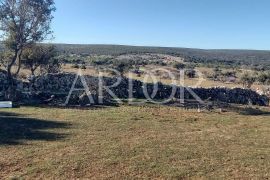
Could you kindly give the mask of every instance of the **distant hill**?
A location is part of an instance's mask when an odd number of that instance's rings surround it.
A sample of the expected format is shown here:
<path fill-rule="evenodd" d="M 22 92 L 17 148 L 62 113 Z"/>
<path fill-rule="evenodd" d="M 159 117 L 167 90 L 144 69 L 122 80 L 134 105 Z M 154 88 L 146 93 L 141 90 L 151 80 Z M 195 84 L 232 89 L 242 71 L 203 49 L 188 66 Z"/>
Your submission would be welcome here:
<path fill-rule="evenodd" d="M 110 55 L 115 55 L 135 53 L 155 53 L 166 54 L 184 57 L 186 60 L 197 63 L 210 64 L 240 65 L 268 66 L 270 67 L 270 51 L 256 50 L 209 50 L 201 49 L 181 48 L 159 47 L 130 46 L 116 45 L 86 45 L 64 44 L 55 44 L 59 50 L 64 53 L 85 54 Z"/>
<path fill-rule="evenodd" d="M 191 62 L 206 64 L 214 64 L 237 65 L 249 65 L 270 67 L 270 51 L 256 50 L 209 50 L 201 49 L 181 48 L 159 47 L 130 46 L 118 45 L 91 45 L 69 44 L 54 44 L 61 53 L 71 54 L 70 53 L 76 54 L 87 55 L 91 54 L 102 55 L 112 55 L 131 54 L 152 53 L 156 53 L 180 56 Z M 0 45 L 0 49 L 2 49 L 2 45 Z"/>
<path fill-rule="evenodd" d="M 78 53 L 106 55 L 115 55 L 131 53 L 154 53 L 171 54 L 175 54 L 191 56 L 195 55 L 198 56 L 217 58 L 221 56 L 225 56 L 228 58 L 244 58 L 244 57 L 249 59 L 254 57 L 254 56 L 270 60 L 270 51 L 254 50 L 212 50 L 198 49 L 186 48 L 164 47 L 159 47 L 137 46 L 114 45 L 92 45 L 60 44 L 55 44 L 60 51 L 65 51 L 69 52 Z"/>

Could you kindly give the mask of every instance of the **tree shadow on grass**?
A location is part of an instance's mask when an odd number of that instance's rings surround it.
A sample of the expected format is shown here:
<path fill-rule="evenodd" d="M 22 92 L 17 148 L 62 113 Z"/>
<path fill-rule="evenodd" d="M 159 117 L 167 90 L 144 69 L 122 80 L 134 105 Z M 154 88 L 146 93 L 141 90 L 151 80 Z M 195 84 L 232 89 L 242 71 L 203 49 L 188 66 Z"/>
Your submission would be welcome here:
<path fill-rule="evenodd" d="M 260 108 L 244 107 L 234 106 L 230 108 L 229 109 L 229 110 L 237 113 L 241 115 L 252 116 L 270 116 L 270 111 L 265 108 L 263 109 L 264 108 Z"/>
<path fill-rule="evenodd" d="M 70 124 L 66 123 L 51 121 L 32 118 L 23 117 L 23 116 L 18 114 L 6 112 L 0 112 L 0 146 L 5 145 L 18 145 L 23 144 L 28 141 L 55 141 L 60 140 L 66 137 L 67 135 L 68 134 L 64 134 L 52 132 L 46 132 L 49 130 L 61 129 L 65 129 L 71 126 Z"/>
<path fill-rule="evenodd" d="M 115 108 L 120 107 L 120 105 L 116 103 L 115 104 L 105 105 L 93 105 L 89 106 L 91 105 L 86 106 L 74 105 L 56 105 L 42 104 L 34 105 L 36 106 L 30 105 L 22 105 L 25 107 L 30 107 L 47 108 L 59 109 L 63 109 L 67 110 L 65 109 L 78 110 L 93 110 L 102 109 Z"/>

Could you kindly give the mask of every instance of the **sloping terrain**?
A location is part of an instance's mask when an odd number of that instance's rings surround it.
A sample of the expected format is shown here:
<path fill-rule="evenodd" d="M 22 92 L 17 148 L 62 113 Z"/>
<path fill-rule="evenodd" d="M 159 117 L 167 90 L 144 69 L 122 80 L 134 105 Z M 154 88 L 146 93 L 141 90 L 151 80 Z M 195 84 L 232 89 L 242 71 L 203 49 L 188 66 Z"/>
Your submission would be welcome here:
<path fill-rule="evenodd" d="M 153 47 L 135 46 L 113 45 L 94 45 L 72 44 L 54 44 L 60 52 L 64 54 L 73 54 L 88 55 L 92 54 L 99 55 L 111 55 L 134 54 L 140 54 L 151 53 L 164 54 L 178 56 L 183 58 L 187 61 L 192 62 L 206 64 L 218 64 L 235 66 L 238 65 L 250 65 L 266 67 L 266 68 L 270 67 L 270 51 L 260 50 L 211 50 L 199 49 L 185 48 L 163 47 Z M 3 44 L 0 44 L 0 50 L 3 49 Z"/>
<path fill-rule="evenodd" d="M 158 47 L 129 46 L 117 45 L 86 45 L 64 44 L 55 44 L 60 51 L 65 53 L 84 54 L 112 55 L 126 54 L 130 54 L 132 53 L 136 54 L 145 53 L 156 53 L 174 55 L 184 57 L 187 59 L 204 63 L 218 62 L 222 63 L 223 62 L 245 64 L 251 62 L 255 64 L 270 64 L 270 51 L 252 50 L 206 50 L 202 49 L 180 48 Z"/>

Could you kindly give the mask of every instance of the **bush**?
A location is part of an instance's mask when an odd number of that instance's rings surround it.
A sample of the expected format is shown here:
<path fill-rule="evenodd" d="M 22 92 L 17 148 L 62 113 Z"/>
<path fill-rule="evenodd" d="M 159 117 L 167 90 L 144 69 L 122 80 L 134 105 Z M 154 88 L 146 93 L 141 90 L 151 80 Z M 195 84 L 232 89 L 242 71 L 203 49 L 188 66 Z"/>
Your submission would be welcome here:
<path fill-rule="evenodd" d="M 224 76 L 227 77 L 236 77 L 236 71 L 230 71 L 223 73 Z"/>
<path fill-rule="evenodd" d="M 71 66 L 72 68 L 79 69 L 79 65 L 77 64 L 75 64 Z"/>
<path fill-rule="evenodd" d="M 180 70 L 178 69 L 183 69 L 187 66 L 185 64 L 177 62 L 177 64 L 176 62 L 173 66 L 174 68 Z"/>
<path fill-rule="evenodd" d="M 256 76 L 253 74 L 251 74 L 247 72 L 246 72 L 244 73 L 243 73 L 240 79 L 240 80 L 243 85 L 243 87 L 247 88 L 251 88 L 251 86 L 255 83 L 256 79 Z"/>
<path fill-rule="evenodd" d="M 185 71 L 185 75 L 189 78 L 195 78 L 196 74 L 196 71 L 193 69 L 189 69 Z"/>
<path fill-rule="evenodd" d="M 221 76 L 222 75 L 222 71 L 219 67 L 215 67 L 213 70 L 213 76 L 215 79 Z"/>
<path fill-rule="evenodd" d="M 62 65 L 58 59 L 51 59 L 49 63 L 45 65 L 42 65 L 41 68 L 40 67 L 42 73 L 59 73 L 61 70 Z"/>
<path fill-rule="evenodd" d="M 257 81 L 261 83 L 267 85 L 265 84 L 270 84 L 270 72 L 262 72 L 264 73 L 260 73 L 257 77 Z"/>
<path fill-rule="evenodd" d="M 45 45 L 33 45 L 33 46 L 26 48 L 23 52 L 21 56 L 22 65 L 30 70 L 32 75 L 35 76 L 35 73 L 39 67 L 40 71 L 40 72 L 47 73 L 53 72 L 60 71 L 61 67 L 61 63 L 59 58 L 56 57 L 57 53 L 55 46 Z"/>
<path fill-rule="evenodd" d="M 86 70 L 87 69 L 85 64 L 84 63 L 81 67 L 81 69 Z"/>

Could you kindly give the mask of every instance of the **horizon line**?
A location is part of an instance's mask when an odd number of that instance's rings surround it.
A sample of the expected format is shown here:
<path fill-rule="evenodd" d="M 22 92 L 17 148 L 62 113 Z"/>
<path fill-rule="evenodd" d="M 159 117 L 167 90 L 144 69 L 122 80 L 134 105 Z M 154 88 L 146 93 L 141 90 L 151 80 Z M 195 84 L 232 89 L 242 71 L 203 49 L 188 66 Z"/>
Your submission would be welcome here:
<path fill-rule="evenodd" d="M 221 49 L 215 48 L 205 48 L 189 47 L 171 46 L 165 46 L 151 45 L 147 45 L 129 44 L 121 44 L 103 43 L 72 43 L 54 42 L 48 42 L 46 43 L 53 44 L 71 45 L 92 45 L 103 46 L 101 45 L 108 46 L 121 46 L 138 47 L 155 48 L 168 48 L 183 49 L 187 49 L 204 50 L 227 50 L 244 51 L 270 51 L 270 49 L 260 49 L 246 48 L 240 49 L 242 48 L 219 48 Z"/>

